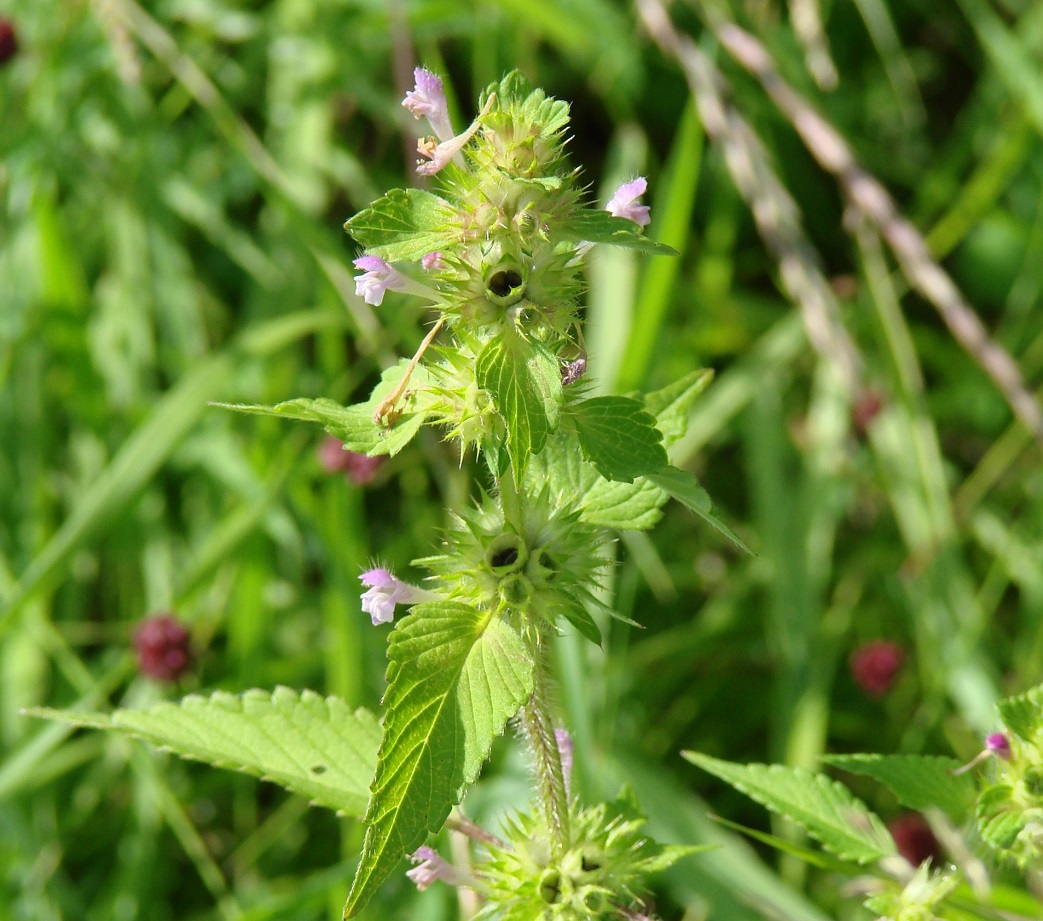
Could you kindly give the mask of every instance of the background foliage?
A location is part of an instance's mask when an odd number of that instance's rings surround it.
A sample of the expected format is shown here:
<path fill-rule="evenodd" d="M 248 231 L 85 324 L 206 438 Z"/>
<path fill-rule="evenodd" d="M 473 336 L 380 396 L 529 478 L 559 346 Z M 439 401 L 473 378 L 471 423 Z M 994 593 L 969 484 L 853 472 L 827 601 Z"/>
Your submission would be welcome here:
<path fill-rule="evenodd" d="M 809 874 L 710 825 L 706 809 L 758 826 L 762 813 L 679 759 L 682 747 L 729 758 L 815 766 L 821 753 L 863 751 L 972 755 L 995 722 L 993 699 L 1043 681 L 1043 482 L 1039 448 L 985 374 L 909 284 L 876 234 L 855 222 L 835 179 L 816 164 L 790 122 L 703 25 L 722 13 L 762 38 L 781 73 L 843 134 L 861 163 L 884 184 L 1031 384 L 1043 375 L 1043 7 L 1023 0 L 858 0 L 820 8 L 838 80 L 832 89 L 826 48 L 804 43 L 791 26 L 810 5 L 676 3 L 669 12 L 731 85 L 726 98 L 748 119 L 801 212 L 856 359 L 852 377 L 841 353 L 813 348 L 782 272 L 738 192 L 720 139 L 708 141 L 680 66 L 643 31 L 649 7 L 605 0 L 324 0 L 6 1 L 0 14 L 14 26 L 18 48 L 0 72 L 0 916 L 18 919 L 298 919 L 339 918 L 363 830 L 254 780 L 172 760 L 139 744 L 21 718 L 22 706 L 133 706 L 191 691 L 291 685 L 375 708 L 383 688 L 384 638 L 359 611 L 357 574 L 377 557 L 405 576 L 444 522 L 442 508 L 466 504 L 469 474 L 437 439 L 422 438 L 386 464 L 365 490 L 322 468 L 311 428 L 208 409 L 207 401 L 270 403 L 301 395 L 363 400 L 385 367 L 420 341 L 424 317 L 410 301 L 390 297 L 377 313 L 355 296 L 342 221 L 388 188 L 410 183 L 417 126 L 399 106 L 416 60 L 444 74 L 462 125 L 480 89 L 513 67 L 573 106 L 572 155 L 602 202 L 622 178 L 649 176 L 653 236 L 684 253 L 674 261 L 609 250 L 592 260 L 587 315 L 591 371 L 605 393 L 657 388 L 703 365 L 718 373 L 670 458 L 695 470 L 756 556 L 747 558 L 676 506 L 653 534 L 627 537 L 612 578 L 616 609 L 647 629 L 606 622 L 603 653 L 568 635 L 559 644 L 560 707 L 577 741 L 576 783 L 595 798 L 632 783 L 661 840 L 725 843 L 664 876 L 660 912 L 665 918 L 860 917 L 827 874 Z M 167 609 L 191 626 L 197 661 L 191 675 L 172 688 L 137 676 L 130 635 L 142 618 Z M 877 637 L 896 641 L 907 655 L 896 684 L 879 700 L 860 691 L 845 667 L 851 650 Z M 493 816 L 528 794 L 524 767 L 508 738 L 467 805 L 474 817 Z M 445 918 L 457 911 L 449 891 L 417 895 L 399 878 L 365 918 Z M 885 817 L 900 811 L 874 786 L 855 786 Z"/>

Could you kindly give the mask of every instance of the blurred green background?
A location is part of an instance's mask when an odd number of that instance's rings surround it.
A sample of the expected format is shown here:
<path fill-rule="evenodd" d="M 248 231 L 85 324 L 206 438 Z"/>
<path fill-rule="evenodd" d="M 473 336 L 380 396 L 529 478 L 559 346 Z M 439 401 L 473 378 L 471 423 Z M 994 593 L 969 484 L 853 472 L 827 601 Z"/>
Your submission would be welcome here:
<path fill-rule="evenodd" d="M 688 860 L 661 880 L 660 915 L 724 921 L 866 917 L 835 885 L 711 826 L 706 810 L 764 828 L 763 813 L 680 761 L 682 747 L 730 758 L 814 765 L 822 751 L 976 753 L 996 696 L 1043 682 L 1043 473 L 1040 450 L 974 359 L 962 350 L 874 233 L 855 229 L 835 179 L 816 165 L 786 117 L 708 34 L 703 17 L 716 10 L 762 38 L 781 72 L 844 135 L 862 164 L 882 181 L 1034 389 L 1043 377 L 1043 5 L 1026 0 L 913 0 L 675 2 L 669 12 L 730 84 L 725 96 L 758 134 L 769 164 L 793 197 L 859 363 L 855 379 L 809 338 L 716 140 L 707 137 L 679 63 L 647 37 L 637 7 L 621 0 L 3 0 L 0 12 L 0 214 L 0 919 L 57 919 L 339 919 L 363 831 L 254 780 L 185 763 L 136 743 L 23 718 L 19 708 L 139 706 L 194 691 L 292 685 L 377 708 L 383 684 L 384 636 L 359 610 L 357 574 L 377 559 L 414 578 L 408 561 L 429 552 L 448 508 L 470 502 L 475 472 L 428 432 L 360 488 L 320 463 L 318 429 L 211 409 L 207 401 L 276 402 L 301 395 L 363 400 L 387 363 L 414 350 L 426 318 L 417 303 L 393 294 L 375 311 L 355 296 L 345 219 L 388 188 L 411 183 L 417 125 L 399 105 L 418 62 L 444 75 L 458 126 L 467 123 L 479 90 L 513 67 L 573 107 L 572 156 L 599 202 L 634 173 L 649 176 L 652 234 L 683 253 L 672 261 L 599 248 L 590 262 L 587 319 L 592 375 L 605 391 L 658 388 L 702 365 L 717 371 L 673 459 L 695 470 L 756 557 L 742 557 L 677 507 L 655 532 L 623 538 L 611 582 L 617 608 L 646 629 L 610 624 L 604 651 L 566 635 L 559 645 L 560 708 L 577 741 L 577 785 L 591 799 L 631 782 L 664 840 L 724 842 L 724 849 Z M 138 675 L 131 637 L 138 623 L 168 611 L 191 628 L 194 666 L 177 684 Z M 524 801 L 530 788 L 514 740 L 506 738 L 467 806 L 480 819 Z M 364 918 L 453 918 L 459 910 L 449 889 L 417 894 L 399 878 Z M 905 661 L 884 695 L 865 694 L 847 668 L 851 651 L 877 638 L 897 643 Z M 899 811 L 877 788 L 855 786 L 888 819 Z M 819 14 L 828 46 L 793 24 Z"/>

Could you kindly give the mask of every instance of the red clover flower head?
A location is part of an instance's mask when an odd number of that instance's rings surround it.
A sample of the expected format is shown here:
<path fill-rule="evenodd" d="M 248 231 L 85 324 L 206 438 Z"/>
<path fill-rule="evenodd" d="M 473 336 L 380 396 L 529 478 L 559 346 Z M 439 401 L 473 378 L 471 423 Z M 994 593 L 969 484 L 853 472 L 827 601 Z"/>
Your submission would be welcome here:
<path fill-rule="evenodd" d="M 136 629 L 133 640 L 141 673 L 157 681 L 173 682 L 187 672 L 193 662 L 188 629 L 170 614 L 160 614 L 146 619 Z"/>
<path fill-rule="evenodd" d="M 438 76 L 423 68 L 419 67 L 414 69 L 415 88 L 406 94 L 401 104 L 413 114 L 415 118 L 425 117 L 435 135 L 442 141 L 446 141 L 453 137 L 454 133 L 448 113 L 447 103 L 442 82 Z"/>
<path fill-rule="evenodd" d="M 620 185 L 606 206 L 606 210 L 616 217 L 626 218 L 643 227 L 650 223 L 650 210 L 648 206 L 638 203 L 640 196 L 644 194 L 647 188 L 647 180 L 643 177 L 638 177 L 631 181 Z"/>
<path fill-rule="evenodd" d="M 0 67 L 6 64 L 17 54 L 18 48 L 18 44 L 17 37 L 13 23 L 5 17 L 0 20 Z"/>
<path fill-rule="evenodd" d="M 862 691 L 871 697 L 880 698 L 890 689 L 904 661 L 904 653 L 901 647 L 892 641 L 880 640 L 867 643 L 854 650 L 849 661 L 852 678 Z"/>
<path fill-rule="evenodd" d="M 425 601 L 435 601 L 441 596 L 399 580 L 388 570 L 381 568 L 375 568 L 360 575 L 359 579 L 367 589 L 361 596 L 362 609 L 364 613 L 370 614 L 373 625 L 388 623 L 393 620 L 396 606 L 400 604 L 408 606 Z"/>

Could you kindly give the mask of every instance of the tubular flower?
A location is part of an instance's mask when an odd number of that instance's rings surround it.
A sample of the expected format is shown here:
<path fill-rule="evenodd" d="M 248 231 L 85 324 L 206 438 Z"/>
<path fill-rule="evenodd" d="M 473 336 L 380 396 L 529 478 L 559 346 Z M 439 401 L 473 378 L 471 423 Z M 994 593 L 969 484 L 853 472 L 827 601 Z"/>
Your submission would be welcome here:
<path fill-rule="evenodd" d="M 638 177 L 631 181 L 620 185 L 604 209 L 614 216 L 628 219 L 643 227 L 649 225 L 650 219 L 648 206 L 638 203 L 638 199 L 646 192 L 647 183 L 644 177 Z"/>
<path fill-rule="evenodd" d="M 361 596 L 362 609 L 364 613 L 370 614 L 373 625 L 392 622 L 397 604 L 411 605 L 425 601 L 435 601 L 441 596 L 396 579 L 390 571 L 377 567 L 360 575 L 360 580 L 367 589 Z"/>
<path fill-rule="evenodd" d="M 465 131 L 458 135 L 443 139 L 441 143 L 436 144 L 435 139 L 430 137 L 422 139 L 418 142 L 418 153 L 429 162 L 418 161 L 417 173 L 421 175 L 434 175 L 443 169 L 453 159 L 463 168 L 464 163 L 461 152 L 478 131 L 482 124 L 481 120 L 489 111 L 496 98 L 494 94 L 489 97 L 483 110 Z"/>
<path fill-rule="evenodd" d="M 432 288 L 408 278 L 382 259 L 371 255 L 364 255 L 354 260 L 354 265 L 364 273 L 355 277 L 356 295 L 363 297 L 366 303 L 376 306 L 381 304 L 386 290 L 401 291 L 425 297 L 435 301 L 439 299 L 438 293 Z"/>
<path fill-rule="evenodd" d="M 450 885 L 457 886 L 466 883 L 465 876 L 428 846 L 421 846 L 408 858 L 417 865 L 406 873 L 407 877 L 411 880 L 419 891 L 423 891 L 437 880 L 441 880 Z"/>
<path fill-rule="evenodd" d="M 414 69 L 415 89 L 408 92 L 402 101 L 402 105 L 417 118 L 425 117 L 434 133 L 442 141 L 446 141 L 453 137 L 454 131 L 448 113 L 447 103 L 441 78 L 421 67 Z"/>

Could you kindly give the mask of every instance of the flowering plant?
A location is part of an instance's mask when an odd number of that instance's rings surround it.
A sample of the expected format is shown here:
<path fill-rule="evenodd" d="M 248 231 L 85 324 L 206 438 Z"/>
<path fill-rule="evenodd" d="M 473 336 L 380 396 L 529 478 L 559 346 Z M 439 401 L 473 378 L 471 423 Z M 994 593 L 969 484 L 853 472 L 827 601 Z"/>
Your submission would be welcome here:
<path fill-rule="evenodd" d="M 403 104 L 434 132 L 419 142 L 418 174 L 435 177 L 437 190 L 392 190 L 345 224 L 365 252 L 355 260 L 357 295 L 378 307 L 391 291 L 428 300 L 436 320 L 411 359 L 386 370 L 368 401 L 346 407 L 327 399 L 296 399 L 273 406 L 234 406 L 236 410 L 319 422 L 347 451 L 371 457 L 397 454 L 426 426 L 434 426 L 465 455 L 478 456 L 487 477 L 475 507 L 453 513 L 439 548 L 416 562 L 429 572 L 428 587 L 413 586 L 381 566 L 362 574 L 362 609 L 376 625 L 391 623 L 383 719 L 338 700 L 287 690 L 216 695 L 108 715 L 38 711 L 80 725 L 122 729 L 192 757 L 256 773 L 337 811 L 363 819 L 367 832 L 344 916 L 357 913 L 407 856 L 417 865 L 408 874 L 420 889 L 439 879 L 477 892 L 481 916 L 515 921 L 648 918 L 648 877 L 698 848 L 661 845 L 645 834 L 638 801 L 628 789 L 611 801 L 584 805 L 571 791 L 572 742 L 551 706 L 551 649 L 557 632 L 568 628 L 600 644 L 599 620 L 614 613 L 598 591 L 611 531 L 651 528 L 671 496 L 742 548 L 692 473 L 671 466 L 666 450 L 684 435 L 688 409 L 710 379 L 703 370 L 646 396 L 591 395 L 580 318 L 583 257 L 596 244 L 623 246 L 656 256 L 673 252 L 643 235 L 650 218 L 642 176 L 621 185 L 603 210 L 587 204 L 562 151 L 570 109 L 513 73 L 484 91 L 477 116 L 460 134 L 452 127 L 440 78 L 420 68 Z M 953 874 L 906 864 L 882 821 L 834 780 L 793 768 L 733 765 L 693 751 L 688 759 L 801 825 L 844 865 L 877 867 L 867 904 L 878 914 L 901 921 L 933 917 L 957 887 Z M 1024 866 L 1040 859 L 1042 690 L 1001 706 L 1009 733 L 990 737 L 987 751 L 998 774 L 977 795 L 978 833 L 997 852 Z M 536 786 L 532 811 L 507 817 L 498 836 L 453 811 L 480 772 L 494 741 L 514 719 L 526 742 Z M 945 760 L 852 756 L 832 763 L 882 780 L 911 809 L 933 804 L 960 817 L 975 800 L 975 781 Z M 447 824 L 473 842 L 474 851 L 464 865 L 447 863 L 428 841 Z"/>

